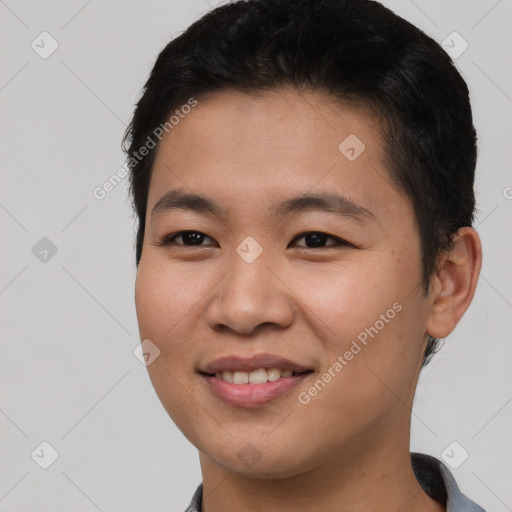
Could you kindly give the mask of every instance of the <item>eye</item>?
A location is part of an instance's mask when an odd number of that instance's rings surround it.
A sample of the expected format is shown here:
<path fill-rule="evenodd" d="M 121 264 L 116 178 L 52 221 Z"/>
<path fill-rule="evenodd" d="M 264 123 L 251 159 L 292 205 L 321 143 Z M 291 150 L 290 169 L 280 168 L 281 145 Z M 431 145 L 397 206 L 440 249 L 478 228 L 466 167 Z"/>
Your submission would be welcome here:
<path fill-rule="evenodd" d="M 326 248 L 340 246 L 353 246 L 353 244 L 334 236 L 321 232 L 306 232 L 296 237 L 291 243 L 304 239 L 305 245 L 301 244 L 296 244 L 297 247 L 305 249 Z M 188 230 L 177 232 L 166 236 L 162 241 L 157 243 L 158 246 L 168 246 L 173 245 L 189 247 L 198 247 L 213 244 L 204 244 L 205 239 L 209 239 L 213 241 L 213 239 L 201 232 Z M 335 242 L 326 245 L 326 241 L 330 239 Z"/>
<path fill-rule="evenodd" d="M 181 232 L 174 233 L 167 236 L 160 242 L 156 245 L 163 246 L 173 245 L 190 246 L 201 246 L 205 244 L 201 243 L 206 239 L 214 240 L 210 237 L 209 237 L 203 233 L 196 231 L 179 231 Z M 177 242 L 175 241 L 181 238 L 181 242 Z"/>
<path fill-rule="evenodd" d="M 293 241 L 304 239 L 306 244 L 311 244 L 311 246 L 303 245 L 297 245 L 298 247 L 303 248 L 310 249 L 328 247 L 333 247 L 341 245 L 354 246 L 348 242 L 337 237 L 332 236 L 325 233 L 319 232 L 308 232 L 300 235 L 296 237 Z M 327 239 L 335 240 L 333 244 L 324 245 Z"/>

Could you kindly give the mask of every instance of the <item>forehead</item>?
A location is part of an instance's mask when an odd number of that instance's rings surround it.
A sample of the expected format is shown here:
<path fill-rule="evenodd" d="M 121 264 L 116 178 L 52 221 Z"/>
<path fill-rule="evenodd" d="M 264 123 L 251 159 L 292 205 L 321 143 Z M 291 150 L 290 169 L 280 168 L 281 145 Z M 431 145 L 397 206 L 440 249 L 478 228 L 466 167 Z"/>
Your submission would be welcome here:
<path fill-rule="evenodd" d="M 351 140 L 361 141 L 356 148 L 360 152 L 364 144 L 366 155 L 371 154 L 375 161 L 383 159 L 385 153 L 379 125 L 369 108 L 351 106 L 323 93 L 284 87 L 277 89 L 247 93 L 231 90 L 209 93 L 198 98 L 196 107 L 181 119 L 164 138 L 160 147 L 163 154 L 172 141 L 184 149 L 195 150 L 190 156 L 198 157 L 209 152 L 223 158 L 243 157 L 242 151 L 256 150 L 260 148 L 271 149 L 258 155 L 258 160 L 266 159 L 270 161 L 285 152 L 287 159 L 317 158 L 320 152 L 337 159 L 342 155 L 350 157 L 349 153 L 340 153 L 339 144 L 351 135 Z"/>
<path fill-rule="evenodd" d="M 326 192 L 337 191 L 365 206 L 387 209 L 391 200 L 398 201 L 402 198 L 392 185 L 385 166 L 386 154 L 378 122 L 368 111 L 342 104 L 331 97 L 315 92 L 283 88 L 275 90 L 248 94 L 232 91 L 222 91 L 197 98 L 197 105 L 166 134 L 160 142 L 151 180 L 148 206 L 154 205 L 165 191 L 180 186 L 195 192 L 201 192 L 216 196 L 220 202 L 243 202 L 251 199 L 260 204 L 267 198 L 284 199 L 285 195 L 296 195 L 311 191 Z"/>

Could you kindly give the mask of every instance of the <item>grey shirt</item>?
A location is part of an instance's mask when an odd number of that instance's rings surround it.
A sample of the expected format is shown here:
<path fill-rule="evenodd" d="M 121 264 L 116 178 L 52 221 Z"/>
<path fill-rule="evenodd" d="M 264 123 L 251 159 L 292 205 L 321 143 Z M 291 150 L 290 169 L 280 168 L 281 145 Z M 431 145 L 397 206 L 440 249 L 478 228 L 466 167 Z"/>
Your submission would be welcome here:
<path fill-rule="evenodd" d="M 446 508 L 446 512 L 486 512 L 482 508 L 461 493 L 453 476 L 446 465 L 434 457 L 429 455 L 417 453 L 411 453 L 411 461 L 413 469 L 417 479 L 423 489 L 430 497 L 443 504 Z M 185 512 L 201 512 L 203 486 L 202 488 L 202 482 L 197 489 L 188 507 Z"/>

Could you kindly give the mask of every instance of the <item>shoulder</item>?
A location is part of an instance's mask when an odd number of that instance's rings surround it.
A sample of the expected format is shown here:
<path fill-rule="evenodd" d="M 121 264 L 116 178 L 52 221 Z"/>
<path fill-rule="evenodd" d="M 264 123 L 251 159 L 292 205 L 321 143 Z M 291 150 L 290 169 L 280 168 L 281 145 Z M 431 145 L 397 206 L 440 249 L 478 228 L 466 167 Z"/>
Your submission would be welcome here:
<path fill-rule="evenodd" d="M 426 493 L 432 498 L 446 506 L 446 512 L 485 512 L 484 509 L 471 500 L 461 492 L 452 474 L 446 465 L 441 461 L 430 455 L 419 453 L 411 453 L 411 464 L 418 481 Z"/>

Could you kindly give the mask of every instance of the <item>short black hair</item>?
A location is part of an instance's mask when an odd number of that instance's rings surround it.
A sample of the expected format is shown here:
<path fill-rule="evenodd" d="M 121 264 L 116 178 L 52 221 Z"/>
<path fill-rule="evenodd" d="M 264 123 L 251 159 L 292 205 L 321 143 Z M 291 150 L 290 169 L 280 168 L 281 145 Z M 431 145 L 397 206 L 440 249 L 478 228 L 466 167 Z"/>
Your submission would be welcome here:
<path fill-rule="evenodd" d="M 374 0 L 237 0 L 219 7 L 207 13 L 167 45 L 160 53 L 145 85 L 123 140 L 123 149 L 127 153 L 130 172 L 130 193 L 138 221 L 136 245 L 136 265 L 141 259 L 149 186 L 158 143 L 154 143 L 143 159 L 137 153 L 154 135 L 155 128 L 163 126 L 172 112 L 192 98 L 216 91 L 233 90 L 250 94 L 290 85 L 298 89 L 325 93 L 343 103 L 369 109 L 379 119 L 386 144 L 388 174 L 396 186 L 412 204 L 421 242 L 424 295 L 428 295 L 430 279 L 437 266 L 440 254 L 451 246 L 453 236 L 459 228 L 472 225 L 475 211 L 474 180 L 477 152 L 477 137 L 473 122 L 467 85 L 448 55 L 439 44 L 419 29 Z M 423 361 L 424 366 L 439 347 L 439 340 L 429 337 Z"/>

